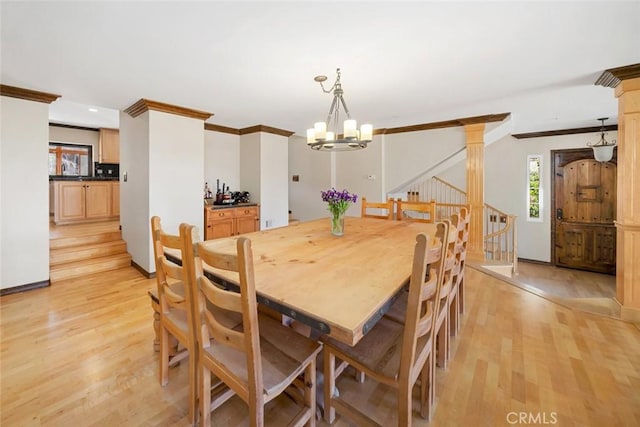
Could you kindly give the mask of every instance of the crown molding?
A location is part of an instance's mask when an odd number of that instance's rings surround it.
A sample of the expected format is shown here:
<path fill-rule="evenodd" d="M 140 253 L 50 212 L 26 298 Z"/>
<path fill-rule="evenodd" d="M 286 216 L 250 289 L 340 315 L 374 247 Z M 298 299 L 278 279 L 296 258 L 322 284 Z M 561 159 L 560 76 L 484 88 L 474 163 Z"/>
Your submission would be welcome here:
<path fill-rule="evenodd" d="M 599 132 L 602 130 L 603 126 L 596 126 L 594 127 L 589 127 L 568 129 L 547 131 L 534 132 L 517 134 L 512 134 L 513 138 L 521 139 L 543 137 L 565 135 L 578 134 Z M 618 125 L 607 125 L 603 127 L 605 131 L 618 131 Z"/>
<path fill-rule="evenodd" d="M 214 115 L 213 113 L 182 107 L 160 102 L 146 99 L 141 99 L 123 111 L 135 118 L 141 114 L 150 110 L 158 111 L 202 120 L 206 120 Z"/>
<path fill-rule="evenodd" d="M 208 123 L 204 123 L 204 129 L 206 130 L 237 135 L 240 135 L 240 129 L 213 124 Z"/>
<path fill-rule="evenodd" d="M 242 135 L 254 133 L 259 132 L 269 133 L 278 135 L 288 137 L 292 136 L 295 132 L 285 130 L 263 125 L 250 126 L 252 127 L 243 128 L 239 130 L 241 136 Z"/>
<path fill-rule="evenodd" d="M 0 95 L 10 97 L 32 101 L 45 103 L 49 104 L 61 97 L 61 95 L 54 94 L 43 92 L 11 86 L 0 84 Z"/>
<path fill-rule="evenodd" d="M 640 77 L 640 63 L 636 64 L 605 70 L 599 77 L 594 84 L 606 87 L 615 88 L 619 85 L 621 81 Z"/>
<path fill-rule="evenodd" d="M 504 121 L 511 113 L 502 113 L 500 114 L 493 114 L 455 119 L 439 122 L 428 123 L 394 128 L 384 128 L 374 129 L 373 134 L 378 135 L 420 131 L 463 126 L 473 124 L 495 122 Z M 204 126 L 205 130 L 214 131 L 231 134 L 242 135 L 260 132 L 270 133 L 287 137 L 294 136 L 295 132 L 285 130 L 263 125 L 258 125 L 240 129 L 213 124 L 205 123 Z"/>
<path fill-rule="evenodd" d="M 374 130 L 374 135 L 385 134 L 390 134 L 438 129 L 463 126 L 473 124 L 495 122 L 499 122 L 505 120 L 511 113 L 501 113 L 499 114 L 493 114 L 455 119 L 444 121 L 420 124 L 393 128 L 383 128 Z"/>
<path fill-rule="evenodd" d="M 245 128 L 240 129 L 229 127 L 213 124 L 205 123 L 204 126 L 205 130 L 213 131 L 237 135 L 242 135 L 260 132 L 269 133 L 287 137 L 293 136 L 295 132 L 285 130 L 263 125 L 257 125 Z"/>

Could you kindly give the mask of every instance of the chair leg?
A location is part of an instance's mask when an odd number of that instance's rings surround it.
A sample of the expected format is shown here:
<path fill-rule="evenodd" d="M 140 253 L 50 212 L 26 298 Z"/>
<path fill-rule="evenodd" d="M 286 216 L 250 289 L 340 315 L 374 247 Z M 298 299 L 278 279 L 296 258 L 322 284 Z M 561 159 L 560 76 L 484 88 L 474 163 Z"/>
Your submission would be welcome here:
<path fill-rule="evenodd" d="M 457 334 L 459 317 L 458 314 L 458 300 L 459 296 L 456 290 L 456 293 L 450 302 L 449 311 L 450 326 L 449 329 L 450 336 L 456 336 Z"/>
<path fill-rule="evenodd" d="M 430 353 L 427 358 L 421 372 L 421 391 L 420 395 L 421 399 L 421 408 L 420 412 L 422 417 L 428 420 L 430 420 L 432 413 L 434 402 L 434 387 L 435 385 L 433 363 L 433 353 Z"/>
<path fill-rule="evenodd" d="M 437 343 L 438 347 L 437 356 L 437 365 L 443 369 L 446 369 L 447 365 L 447 350 L 449 334 L 448 329 L 448 316 L 445 316 L 445 318 L 441 325 L 440 329 L 437 332 Z"/>
<path fill-rule="evenodd" d="M 398 391 L 398 426 L 409 426 L 410 424 L 412 413 L 412 406 L 411 385 L 407 384 L 400 384 Z"/>
<path fill-rule="evenodd" d="M 210 426 L 210 418 L 211 396 L 211 374 L 209 370 L 202 365 L 200 365 L 198 370 L 200 391 L 199 395 L 200 411 L 200 426 Z"/>
<path fill-rule="evenodd" d="M 160 338 L 159 371 L 159 381 L 162 386 L 166 386 L 168 382 L 169 353 L 169 334 L 166 328 L 160 325 Z"/>
<path fill-rule="evenodd" d="M 316 405 L 316 364 L 314 358 L 307 367 L 305 371 L 304 378 L 305 383 L 304 386 L 304 398 L 305 404 L 309 409 L 310 418 L 306 425 L 310 427 L 316 427 L 316 415 L 315 411 Z"/>
<path fill-rule="evenodd" d="M 324 382 L 324 420 L 331 424 L 335 419 L 335 409 L 332 404 L 331 399 L 332 399 L 335 386 L 335 355 L 327 349 L 325 345 L 323 352 L 324 366 L 323 370 Z"/>
<path fill-rule="evenodd" d="M 196 355 L 196 353 L 191 347 L 189 350 L 189 381 L 189 421 L 191 425 L 195 425 L 197 420 L 198 412 L 197 394 L 198 374 Z"/>
<path fill-rule="evenodd" d="M 459 312 L 460 314 L 464 314 L 465 310 L 465 300 L 464 295 L 465 297 L 464 286 L 464 270 L 462 270 L 460 274 L 461 274 L 461 278 L 460 278 L 458 287 L 459 301 Z"/>

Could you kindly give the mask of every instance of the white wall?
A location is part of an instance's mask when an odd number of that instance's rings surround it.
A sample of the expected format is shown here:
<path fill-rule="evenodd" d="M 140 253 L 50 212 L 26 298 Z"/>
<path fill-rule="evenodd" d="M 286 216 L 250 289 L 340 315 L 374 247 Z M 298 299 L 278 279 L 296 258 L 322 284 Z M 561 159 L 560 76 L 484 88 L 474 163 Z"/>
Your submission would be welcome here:
<path fill-rule="evenodd" d="M 149 216 L 161 216 L 163 229 L 178 235 L 179 224 L 185 222 L 199 227 L 200 238 L 203 238 L 204 206 L 203 198 L 204 176 L 204 132 L 202 120 L 155 111 L 149 111 Z"/>
<path fill-rule="evenodd" d="M 336 189 L 340 191 L 345 189 L 358 195 L 358 202 L 354 204 L 352 203 L 347 211 L 347 215 L 354 216 L 360 216 L 361 208 L 360 201 L 362 197 L 366 197 L 370 201 L 377 201 L 384 200 L 385 186 L 384 188 L 385 172 L 383 168 L 383 149 L 385 142 L 381 136 L 375 136 L 373 141 L 369 143 L 367 148 L 355 151 L 339 152 L 335 152 L 336 162 Z M 324 216 L 330 216 L 327 211 Z"/>
<path fill-rule="evenodd" d="M 400 185 L 412 179 L 465 146 L 465 135 L 463 126 L 450 128 L 385 135 L 385 155 L 386 175 L 385 190 L 390 191 Z"/>
<path fill-rule="evenodd" d="M 291 210 L 293 218 L 305 221 L 327 216 L 326 203 L 321 200 L 320 192 L 329 189 L 331 185 L 331 153 L 313 151 L 306 145 L 306 138 L 295 135 L 289 138 L 288 163 L 289 210 Z M 294 183 L 292 180 L 293 175 L 298 175 L 299 181 Z"/>
<path fill-rule="evenodd" d="M 240 186 L 243 190 L 250 192 L 250 200 L 255 203 L 261 203 L 261 185 L 260 181 L 261 167 L 261 157 L 260 133 L 253 133 L 240 136 Z M 263 229 L 262 218 L 262 211 L 261 214 L 261 229 Z"/>
<path fill-rule="evenodd" d="M 260 204 L 260 230 L 271 228 L 288 225 L 288 188 L 287 184 L 288 164 L 288 137 L 262 132 L 250 133 L 240 136 L 240 186 L 244 191 L 249 191 L 251 201 Z"/>
<path fill-rule="evenodd" d="M 45 281 L 49 280 L 49 214 L 48 151 L 49 133 L 48 124 L 49 104 L 1 96 L 0 101 L 0 153 L 0 209 L 2 213 L 0 219 L 0 288 L 7 288 Z"/>
<path fill-rule="evenodd" d="M 214 195 L 216 191 L 216 180 L 219 180 L 220 188 L 224 182 L 231 188 L 231 191 L 250 191 L 240 186 L 240 136 L 231 134 L 213 131 L 205 130 L 204 175 L 205 183 L 207 181 Z"/>
<path fill-rule="evenodd" d="M 204 170 L 204 132 L 202 120 L 154 111 L 148 111 L 133 119 L 125 113 L 120 113 L 120 132 L 121 154 L 120 172 L 121 176 L 121 222 L 123 229 L 123 236 L 127 243 L 134 262 L 150 273 L 155 271 L 150 228 L 150 218 L 156 215 L 161 218 L 163 229 L 172 234 L 178 234 L 179 223 L 185 222 L 198 226 L 201 239 L 203 235 L 204 207 L 203 202 Z M 126 172 L 128 181 L 123 181 Z"/>
<path fill-rule="evenodd" d="M 151 243 L 149 203 L 149 112 L 144 113 L 134 119 L 126 113 L 120 112 L 120 220 L 123 238 L 127 243 L 128 252 L 132 255 L 133 261 L 148 272 L 155 272 Z M 123 180 L 126 173 L 127 181 Z"/>
<path fill-rule="evenodd" d="M 260 180 L 261 184 L 260 193 L 260 217 L 261 229 L 280 227 L 288 225 L 288 187 L 287 183 L 288 175 L 288 138 L 283 136 L 275 134 L 260 132 Z"/>

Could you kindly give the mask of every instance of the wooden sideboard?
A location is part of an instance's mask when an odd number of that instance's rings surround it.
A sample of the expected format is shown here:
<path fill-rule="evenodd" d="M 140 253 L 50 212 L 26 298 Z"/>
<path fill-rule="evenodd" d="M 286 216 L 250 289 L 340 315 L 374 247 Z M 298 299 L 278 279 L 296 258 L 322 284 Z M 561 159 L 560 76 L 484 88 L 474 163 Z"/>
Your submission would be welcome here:
<path fill-rule="evenodd" d="M 230 207 L 216 206 L 206 206 L 205 211 L 204 220 L 205 240 L 238 235 L 253 232 L 259 230 L 259 206 L 255 204 L 244 204 Z"/>

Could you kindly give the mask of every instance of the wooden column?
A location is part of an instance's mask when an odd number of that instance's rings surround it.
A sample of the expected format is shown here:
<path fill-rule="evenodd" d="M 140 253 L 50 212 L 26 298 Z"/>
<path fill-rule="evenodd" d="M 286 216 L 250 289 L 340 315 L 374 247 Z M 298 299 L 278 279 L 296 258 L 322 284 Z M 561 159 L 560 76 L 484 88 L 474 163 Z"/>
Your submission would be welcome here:
<path fill-rule="evenodd" d="M 617 210 L 616 282 L 617 290 L 617 299 L 622 304 L 621 314 L 623 319 L 636 321 L 640 321 L 640 163 L 640 77 L 623 80 L 615 87 L 615 94 L 619 103 L 618 128 Z"/>
<path fill-rule="evenodd" d="M 484 203 L 484 135 L 485 123 L 476 123 L 464 125 L 466 136 L 467 157 L 466 164 L 466 176 L 467 202 L 471 208 L 469 237 L 467 250 L 470 257 L 474 259 L 479 259 L 484 260 L 483 239 Z"/>

